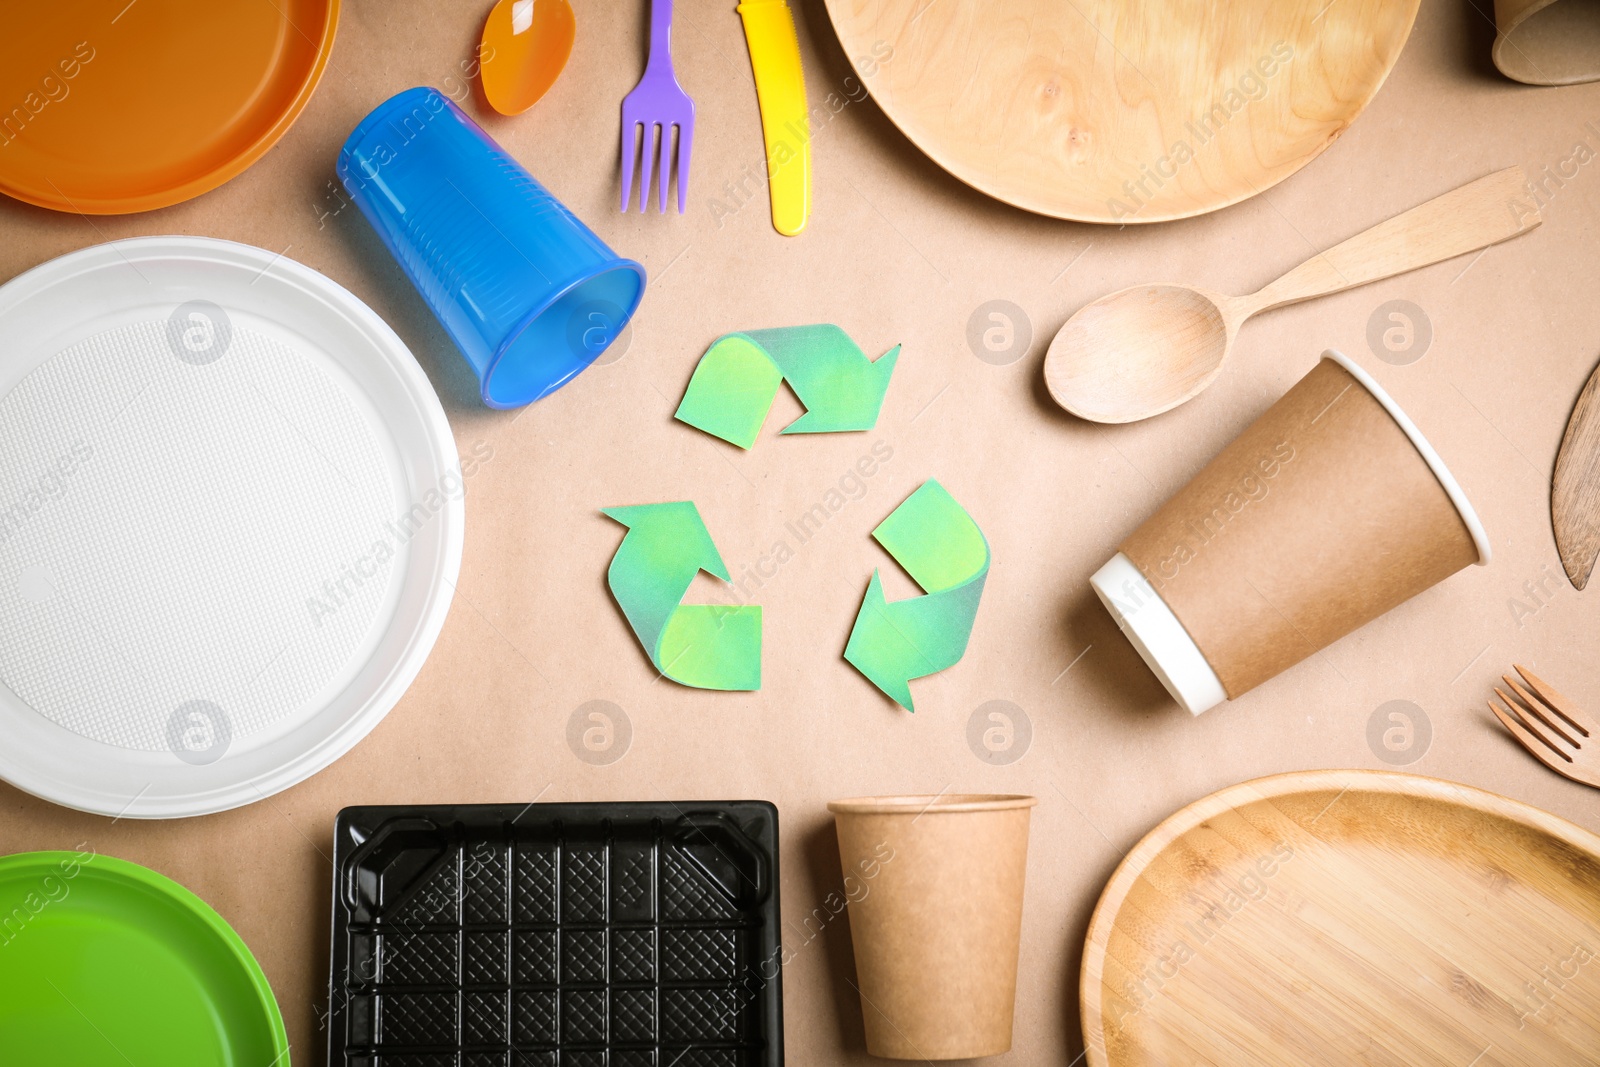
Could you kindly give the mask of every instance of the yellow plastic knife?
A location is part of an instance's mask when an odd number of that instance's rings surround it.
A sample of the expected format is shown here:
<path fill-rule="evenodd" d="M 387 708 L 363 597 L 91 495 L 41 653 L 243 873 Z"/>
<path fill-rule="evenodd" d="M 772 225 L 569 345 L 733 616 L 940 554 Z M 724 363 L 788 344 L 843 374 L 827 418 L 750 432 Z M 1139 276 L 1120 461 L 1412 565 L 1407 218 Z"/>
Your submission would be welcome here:
<path fill-rule="evenodd" d="M 799 235 L 808 221 L 810 202 L 810 141 L 809 114 L 797 36 L 791 11 L 783 0 L 745 0 L 736 8 L 742 19 L 755 80 L 766 151 L 773 224 L 779 233 L 789 236 Z"/>

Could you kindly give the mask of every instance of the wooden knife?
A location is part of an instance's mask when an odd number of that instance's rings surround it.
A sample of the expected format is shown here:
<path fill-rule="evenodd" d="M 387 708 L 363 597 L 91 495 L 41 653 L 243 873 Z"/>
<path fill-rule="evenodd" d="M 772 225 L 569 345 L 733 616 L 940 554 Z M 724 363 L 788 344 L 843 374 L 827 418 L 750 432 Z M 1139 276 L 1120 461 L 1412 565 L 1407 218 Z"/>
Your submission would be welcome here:
<path fill-rule="evenodd" d="M 1600 553 L 1600 366 L 1596 367 L 1577 400 L 1558 453 L 1552 482 L 1551 511 L 1555 540 L 1565 572 L 1574 588 L 1582 590 L 1587 583 Z"/>

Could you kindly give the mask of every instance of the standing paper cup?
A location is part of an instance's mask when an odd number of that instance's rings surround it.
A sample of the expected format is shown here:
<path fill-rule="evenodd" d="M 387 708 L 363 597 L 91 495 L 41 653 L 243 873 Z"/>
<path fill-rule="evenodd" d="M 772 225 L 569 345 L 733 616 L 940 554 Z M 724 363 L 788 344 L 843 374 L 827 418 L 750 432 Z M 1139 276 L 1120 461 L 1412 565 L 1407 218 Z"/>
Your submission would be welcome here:
<path fill-rule="evenodd" d="M 1092 577 L 1091 584 L 1119 625 L 1177 701 L 1194 715 L 1240 695 L 1472 563 L 1487 564 L 1491 551 L 1483 527 L 1456 481 L 1410 419 L 1368 374 L 1339 352 L 1328 351 L 1321 362 L 1129 537 L 1117 555 Z"/>
<path fill-rule="evenodd" d="M 852 890 L 848 906 L 868 1052 L 875 1056 L 923 1061 L 980 1057 L 1006 1052 L 1011 1046 L 1030 810 L 1037 798 L 996 795 L 864 797 L 828 804 L 835 815 L 842 869 Z"/>
<path fill-rule="evenodd" d="M 1505 75 L 1520 82 L 1542 85 L 1563 85 L 1600 80 L 1600 6 L 1590 0 L 1494 0 L 1497 35 L 1491 54 L 1497 67 Z"/>
<path fill-rule="evenodd" d="M 432 88 L 420 87 L 402 92 L 379 106 L 356 127 L 339 153 L 338 176 L 477 375 L 483 400 L 491 408 L 517 408 L 549 394 L 587 367 L 618 336 L 637 307 L 646 283 L 642 266 L 617 255 L 454 104 Z"/>

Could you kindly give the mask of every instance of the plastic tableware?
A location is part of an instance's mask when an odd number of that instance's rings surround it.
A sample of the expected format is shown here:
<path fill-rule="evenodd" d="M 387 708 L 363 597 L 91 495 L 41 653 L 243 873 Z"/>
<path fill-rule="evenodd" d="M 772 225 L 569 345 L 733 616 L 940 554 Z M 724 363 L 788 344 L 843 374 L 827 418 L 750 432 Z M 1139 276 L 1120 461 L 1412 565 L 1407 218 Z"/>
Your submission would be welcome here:
<path fill-rule="evenodd" d="M 746 0 L 736 8 L 742 20 L 756 86 L 768 171 L 773 227 L 784 236 L 795 236 L 804 230 L 809 216 L 811 197 L 810 109 L 806 97 L 804 74 L 792 12 L 783 0 Z"/>
<path fill-rule="evenodd" d="M 329 1067 L 367 1067 L 372 1064 L 607 1064 L 620 1067 L 780 1067 L 783 1061 L 777 810 L 763 801 L 349 807 L 336 821 Z"/>
<path fill-rule="evenodd" d="M 254 1067 L 288 1067 L 289 1043 L 276 1000 L 258 963 L 235 931 L 205 902 L 172 880 L 136 864 L 87 852 L 39 852 L 0 857 L 0 1059 L 9 1064 L 60 1064 L 75 1067 L 126 1067 L 129 1063 L 197 1067 L 226 1064 Z"/>
<path fill-rule="evenodd" d="M 480 78 L 486 99 L 497 112 L 510 116 L 527 111 L 549 90 L 564 69 L 572 49 L 575 32 L 575 15 L 567 0 L 498 0 L 485 22 L 480 49 Z"/>
<path fill-rule="evenodd" d="M 391 97 L 360 122 L 342 147 L 337 166 L 339 177 L 477 375 L 484 404 L 497 409 L 520 407 L 551 393 L 587 367 L 621 332 L 642 299 L 646 273 L 638 263 L 620 257 L 446 97 L 429 87 L 416 87 Z"/>
<path fill-rule="evenodd" d="M 666 212 L 669 179 L 676 173 L 678 214 L 684 214 L 694 132 L 695 105 L 676 79 L 671 53 L 672 0 L 651 0 L 650 48 L 646 68 L 639 82 L 623 101 L 621 136 L 621 210 L 628 211 L 636 162 L 640 165 L 639 201 L 641 213 L 647 208 L 653 170 L 656 176 L 659 211 Z M 673 150 L 673 128 L 678 130 L 676 159 Z"/>
<path fill-rule="evenodd" d="M 398 337 L 365 305 L 326 277 L 278 254 L 223 240 L 153 236 L 95 246 L 49 261 L 0 288 L 0 601 L 0 778 L 55 803 L 111 816 L 149 818 L 200 815 L 258 801 L 323 769 L 357 744 L 399 700 L 427 657 L 448 611 L 462 553 L 464 478 L 494 456 L 478 451 L 462 463 L 435 391 Z"/>
<path fill-rule="evenodd" d="M 76 0 L 71 3 L 7 4 L 5 30 L 0 35 L 0 192 L 42 207 L 88 214 L 111 214 L 149 210 L 179 203 L 223 184 L 259 159 L 281 138 L 307 104 L 329 60 L 339 12 L 339 0 L 274 0 L 264 3 L 219 3 L 203 0 Z"/>

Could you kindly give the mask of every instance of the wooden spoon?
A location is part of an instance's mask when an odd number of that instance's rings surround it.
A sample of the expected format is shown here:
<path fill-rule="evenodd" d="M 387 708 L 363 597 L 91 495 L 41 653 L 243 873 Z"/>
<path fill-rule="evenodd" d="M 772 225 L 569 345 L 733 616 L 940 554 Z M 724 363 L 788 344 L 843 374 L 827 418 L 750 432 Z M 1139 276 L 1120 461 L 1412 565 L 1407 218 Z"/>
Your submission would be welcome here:
<path fill-rule="evenodd" d="M 570 55 L 575 35 L 575 17 L 568 0 L 498 0 L 485 22 L 480 48 L 481 82 L 487 101 L 502 115 L 516 115 L 528 110 L 546 93 L 560 75 Z"/>
<path fill-rule="evenodd" d="M 1479 179 L 1376 226 L 1316 256 L 1255 293 L 1241 298 L 1176 284 L 1142 285 L 1112 293 L 1082 308 L 1062 327 L 1048 349 L 1044 370 L 1047 387 L 1058 404 L 1080 418 L 1103 423 L 1133 422 L 1170 410 L 1199 394 L 1219 373 L 1242 323 L 1257 312 L 1363 285 L 1490 246 L 1537 227 L 1541 220 L 1536 202 L 1526 194 L 1526 180 L 1520 167 L 1512 167 Z"/>

